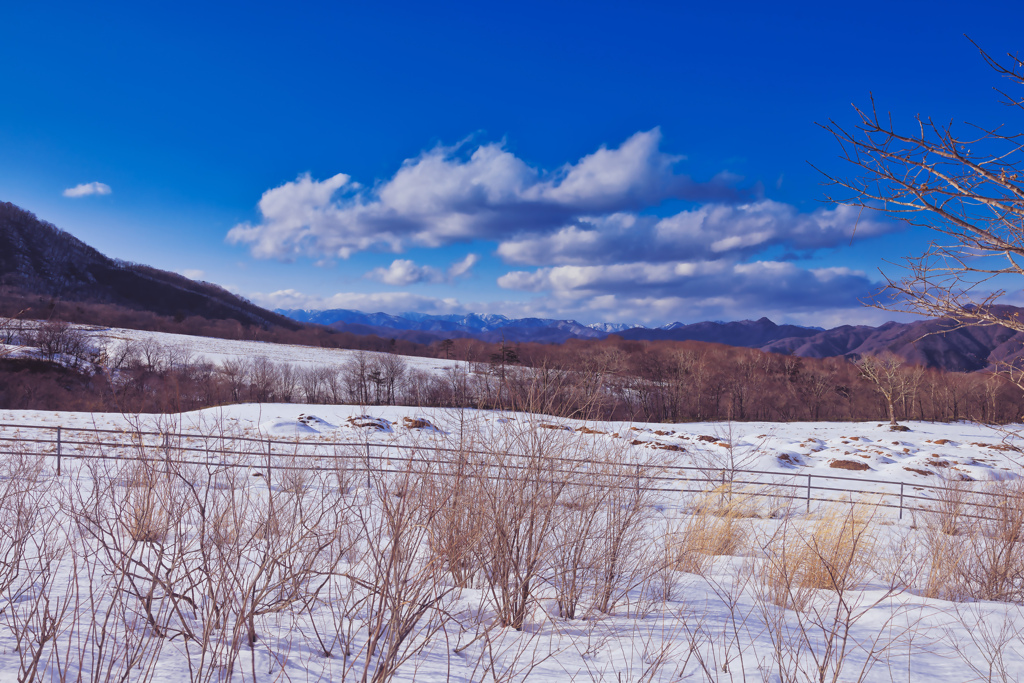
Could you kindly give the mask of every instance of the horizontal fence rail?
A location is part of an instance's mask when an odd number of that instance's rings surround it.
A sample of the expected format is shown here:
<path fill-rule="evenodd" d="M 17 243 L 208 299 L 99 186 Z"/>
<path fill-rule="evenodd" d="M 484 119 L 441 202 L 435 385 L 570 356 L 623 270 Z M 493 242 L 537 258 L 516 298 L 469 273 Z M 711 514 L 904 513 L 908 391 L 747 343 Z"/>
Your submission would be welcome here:
<path fill-rule="evenodd" d="M 815 503 L 854 503 L 896 510 L 901 520 L 906 512 L 934 512 L 939 505 L 965 519 L 996 519 L 989 511 L 1005 509 L 1016 502 L 1017 496 L 977 488 L 986 482 L 949 482 L 940 486 L 837 475 L 695 466 L 646 461 L 628 462 L 586 458 L 580 470 L 581 459 L 535 453 L 523 453 L 377 441 L 336 441 L 321 439 L 287 439 L 179 431 L 150 431 L 0 423 L 0 455 L 30 454 L 54 459 L 56 475 L 61 475 L 64 459 L 136 461 L 160 464 L 256 470 L 254 476 L 287 471 L 344 472 L 357 475 L 414 473 L 418 475 L 503 479 L 487 472 L 487 468 L 520 471 L 546 483 L 587 487 L 607 485 L 568 477 L 590 473 L 615 481 L 620 485 L 664 493 L 741 496 L 805 503 L 807 513 Z M 438 461 L 439 454 L 458 455 L 459 473 L 430 468 L 438 464 L 452 465 L 452 461 Z M 578 468 L 566 469 L 567 462 Z"/>

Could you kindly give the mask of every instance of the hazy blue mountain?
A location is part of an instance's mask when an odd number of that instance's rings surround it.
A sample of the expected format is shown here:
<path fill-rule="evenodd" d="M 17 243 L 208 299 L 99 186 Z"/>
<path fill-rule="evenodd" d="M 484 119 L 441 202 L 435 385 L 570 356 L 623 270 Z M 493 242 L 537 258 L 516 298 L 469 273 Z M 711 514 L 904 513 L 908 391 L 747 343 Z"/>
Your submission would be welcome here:
<path fill-rule="evenodd" d="M 599 339 L 614 334 L 628 340 L 647 340 L 696 341 L 759 349 L 764 351 L 818 358 L 842 356 L 852 358 L 890 351 L 911 363 L 959 371 L 975 371 L 1024 356 L 1024 334 L 999 326 L 953 328 L 947 320 L 922 320 L 909 323 L 890 322 L 879 326 L 842 326 L 828 330 L 792 325 L 779 325 L 766 318 L 730 322 L 710 321 L 688 324 L 676 322 L 656 328 L 650 328 L 614 323 L 581 324 L 576 321 L 534 318 L 514 319 L 495 314 L 433 315 L 419 313 L 385 314 L 336 309 L 328 311 L 281 310 L 277 312 L 299 321 L 323 324 L 342 331 L 408 339 L 422 343 L 430 343 L 446 338 L 470 337 L 492 342 L 498 341 L 560 343 L 572 338 Z M 1002 306 L 1009 317 L 1021 309 Z"/>
<path fill-rule="evenodd" d="M 383 313 L 366 313 L 347 309 L 315 310 L 277 309 L 279 313 L 298 321 L 320 324 L 342 329 L 339 325 L 356 325 L 377 328 L 376 333 L 388 336 L 388 330 L 450 333 L 455 336 L 474 336 L 482 339 L 501 338 L 503 332 L 507 339 L 519 341 L 564 340 L 570 338 L 603 338 L 607 332 L 584 325 L 572 320 L 529 318 L 514 319 L 494 314 L 457 314 L 435 315 L 411 312 L 394 315 Z"/>

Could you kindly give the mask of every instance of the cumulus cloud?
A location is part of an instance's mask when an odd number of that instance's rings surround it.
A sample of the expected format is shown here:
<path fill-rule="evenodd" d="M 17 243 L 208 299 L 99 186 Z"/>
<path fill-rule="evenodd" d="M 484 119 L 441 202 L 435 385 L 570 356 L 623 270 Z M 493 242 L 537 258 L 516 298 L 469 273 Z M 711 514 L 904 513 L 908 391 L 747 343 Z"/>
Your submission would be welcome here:
<path fill-rule="evenodd" d="M 434 283 L 443 281 L 444 275 L 438 270 L 429 266 L 419 266 L 410 260 L 398 259 L 392 262 L 388 268 L 378 267 L 365 274 L 367 278 L 389 285 L 400 286 L 405 286 L 416 283 Z"/>
<path fill-rule="evenodd" d="M 724 173 L 708 182 L 697 182 L 675 170 L 681 157 L 660 151 L 661 132 L 658 128 L 634 134 L 617 148 L 604 148 L 549 173 L 528 164 L 497 143 L 479 145 L 466 158 L 463 146 L 437 147 L 405 161 L 393 177 L 369 191 L 341 173 L 320 182 L 307 174 L 264 193 L 258 205 L 261 222 L 234 226 L 227 235 L 228 243 L 248 245 L 255 257 L 289 259 L 302 255 L 318 258 L 346 258 L 358 251 L 379 249 L 397 252 L 409 246 L 437 247 L 456 242 L 505 239 L 518 233 L 557 229 L 583 216 L 640 210 L 672 198 L 700 201 L 731 201 L 740 198 L 736 177 Z"/>
<path fill-rule="evenodd" d="M 64 197 L 77 198 L 93 195 L 108 195 L 112 193 L 112 189 L 106 184 L 99 182 L 78 184 L 74 187 L 65 189 L 62 193 Z"/>
<path fill-rule="evenodd" d="M 452 264 L 445 272 L 428 265 L 421 266 L 409 259 L 396 259 L 387 268 L 381 267 L 376 268 L 366 273 L 365 277 L 385 284 L 396 286 L 406 286 L 410 284 L 452 282 L 456 279 L 468 275 L 479 259 L 479 255 L 471 253 L 464 258 Z"/>
<path fill-rule="evenodd" d="M 590 310 L 595 315 L 621 315 L 647 321 L 693 321 L 703 316 L 714 319 L 774 315 L 776 320 L 794 319 L 800 312 L 838 310 L 850 315 L 878 289 L 865 273 L 847 268 L 809 268 L 795 263 L 818 250 L 846 245 L 854 234 L 869 238 L 903 228 L 899 225 L 880 220 L 873 212 L 842 206 L 801 213 L 794 206 L 767 200 L 738 204 L 707 204 L 666 217 L 650 217 L 626 211 L 583 219 L 553 232 L 524 235 L 501 243 L 496 252 L 507 262 L 537 268 L 509 272 L 498 279 L 499 287 L 544 295 L 562 310 Z M 769 260 L 761 255 L 770 248 L 777 257 Z"/>
<path fill-rule="evenodd" d="M 861 237 L 871 237 L 901 229 L 900 225 L 880 220 L 874 213 L 847 206 L 819 209 L 811 213 L 799 213 L 794 206 L 770 200 L 736 205 L 710 204 L 663 218 L 624 213 L 585 218 L 550 233 L 535 233 L 502 242 L 496 252 L 507 262 L 525 265 L 560 265 L 606 263 L 655 259 L 665 261 L 746 257 L 772 247 L 781 246 L 793 252 L 811 252 L 848 243 L 855 232 Z"/>
<path fill-rule="evenodd" d="M 180 274 L 190 279 L 195 280 L 200 280 L 205 277 L 205 273 L 203 270 L 193 269 L 187 269 L 180 271 Z"/>

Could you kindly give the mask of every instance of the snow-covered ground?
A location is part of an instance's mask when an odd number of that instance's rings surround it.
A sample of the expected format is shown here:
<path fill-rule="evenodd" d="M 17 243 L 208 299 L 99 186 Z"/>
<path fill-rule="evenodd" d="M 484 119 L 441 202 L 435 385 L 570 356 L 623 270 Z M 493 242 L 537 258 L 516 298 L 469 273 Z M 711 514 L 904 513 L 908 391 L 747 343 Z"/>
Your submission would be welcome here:
<path fill-rule="evenodd" d="M 129 415 L 0 410 L 0 680 L 256 681 L 401 680 L 442 681 L 917 681 L 1020 680 L 1024 675 L 1024 536 L 1012 530 L 1024 524 L 1020 427 L 905 422 L 905 433 L 878 423 L 588 423 L 548 416 L 405 407 L 268 404 L 231 406 L 178 415 Z M 214 362 L 261 356 L 301 366 L 346 363 L 357 352 L 114 329 L 89 329 L 95 342 L 110 349 L 127 340 Z M 540 516 L 503 531 L 542 528 L 535 565 L 497 566 L 497 529 L 523 513 L 522 497 L 533 490 Z M 522 575 L 530 579 L 522 629 L 501 625 L 502 584 Z M 834 547 L 850 552 L 839 585 L 806 584 L 806 573 Z M 1009 492 L 996 523 L 973 519 L 972 493 Z M 406 357 L 409 368 L 441 373 L 458 362 Z M 566 613 L 567 566 L 576 566 L 578 611 Z M 373 453 L 370 474 L 343 470 L 344 459 Z M 627 539 L 621 565 L 607 565 L 613 538 Z M 55 474 L 56 427 L 62 430 L 62 475 Z M 622 537 L 612 533 L 633 511 L 635 525 Z M 537 484 L 572 480 L 555 494 Z M 474 552 L 451 559 L 462 538 Z M 481 458 L 468 451 L 531 454 Z M 612 586 L 612 601 L 601 606 L 602 587 Z M 162 459 L 146 465 L 130 458 L 141 454 Z M 456 579 L 462 561 L 470 578 Z M 911 511 L 928 506 L 944 514 Z"/>
<path fill-rule="evenodd" d="M 340 365 L 352 359 L 359 351 L 240 340 L 228 340 L 168 333 L 114 328 L 90 329 L 90 335 L 96 343 L 108 349 L 127 341 L 139 344 L 156 343 L 166 348 L 191 353 L 193 357 L 221 365 L 225 360 L 248 359 L 265 356 L 279 363 L 290 363 L 300 367 L 319 365 Z M 465 364 L 462 361 L 402 356 L 410 369 L 434 372 Z M 363 352 L 372 355 L 379 355 L 373 352 Z"/>
<path fill-rule="evenodd" d="M 552 525 L 521 630 L 499 625 L 496 591 L 484 572 L 462 587 L 426 558 L 437 543 L 437 518 L 455 498 L 431 498 L 432 514 L 422 518 L 401 503 L 418 497 L 386 477 L 340 487 L 336 475 L 321 468 L 303 479 L 301 495 L 278 482 L 272 488 L 282 509 L 305 500 L 302 514 L 268 540 L 268 488 L 257 465 L 234 480 L 211 467 L 139 486 L 133 461 L 65 461 L 62 477 L 55 476 L 52 456 L 36 471 L 8 453 L 3 466 L 3 522 L 9 538 L 21 504 L 36 506 L 32 538 L 17 577 L 0 569 L 0 681 L 19 680 L 31 666 L 37 643 L 40 680 L 112 680 L 135 658 L 131 680 L 224 680 L 325 680 L 371 680 L 530 681 L 821 680 L 918 681 L 1017 680 L 1024 676 L 1024 623 L 1019 590 L 1005 602 L 952 597 L 936 590 L 935 517 L 864 508 L 850 524 L 864 530 L 865 559 L 843 591 L 818 588 L 802 593 L 799 606 L 778 598 L 772 557 L 781 539 L 811 539 L 845 513 L 821 504 L 770 509 L 756 501 L 741 514 L 702 511 L 708 498 L 667 491 L 645 500 L 646 512 L 632 546 L 636 564 L 624 571 L 618 599 L 610 611 L 594 608 L 595 570 L 583 571 L 579 613 L 568 619 L 556 599 L 564 586 L 558 550 L 569 546 L 564 526 Z M 1 411 L 0 438 L 42 433 L 25 427 L 174 431 L 187 443 L 200 443 L 204 434 L 267 438 L 324 453 L 325 444 L 340 442 L 417 446 L 418 457 L 453 463 L 433 447 L 553 444 L 579 462 L 579 492 L 603 475 L 586 463 L 616 457 L 628 470 L 636 462 L 761 471 L 820 480 L 814 497 L 852 499 L 840 489 L 877 492 L 902 482 L 908 491 L 960 480 L 968 490 L 1019 477 L 1022 458 L 1011 436 L 1021 427 L 999 429 L 973 424 L 905 423 L 911 431 L 893 432 L 879 423 L 627 424 L 488 412 L 409 408 L 272 404 L 234 406 L 170 416 Z M 251 543 L 238 551 L 232 573 L 214 575 L 204 563 L 198 513 L 156 540 L 137 540 L 117 511 L 131 515 L 140 489 L 181 501 L 197 490 L 223 503 L 227 492 L 244 493 L 234 508 L 252 516 L 215 532 L 236 539 L 248 528 Z M 284 545 L 318 568 L 324 558 L 309 556 L 313 513 L 335 549 L 341 537 L 354 540 L 321 571 L 304 574 L 269 550 Z M 738 545 L 724 554 L 679 550 L 706 525 L 714 535 L 724 522 L 741 528 Z M 407 513 L 410 555 L 388 555 L 396 531 L 386 521 Z M 383 586 L 380 561 L 408 562 L 402 583 L 411 593 Z M 414 603 L 425 607 L 408 638 L 395 646 L 393 632 Z M 560 502 L 556 517 L 566 526 L 583 506 L 576 499 Z M 313 350 L 295 350 L 295 362 L 318 362 Z M 507 496 L 511 516 L 517 490 L 494 488 Z M 1015 547 L 1017 568 L 1024 577 L 1024 550 Z M 386 672 L 387 653 L 397 653 L 393 675 Z M 88 455 L 97 449 L 86 445 L 63 452 Z M 276 572 L 296 585 L 271 585 Z M 229 353 L 217 339 L 206 353 Z M 226 541 L 212 547 L 229 560 Z M 274 570 L 259 573 L 270 556 Z M 142 607 L 152 594 L 152 615 Z"/>
<path fill-rule="evenodd" d="M 219 365 L 226 361 L 243 360 L 265 357 L 277 363 L 288 363 L 301 368 L 319 365 L 342 365 L 352 360 L 357 354 L 364 353 L 372 357 L 382 355 L 376 352 L 326 348 L 245 340 L 231 340 L 152 331 L 82 325 L 73 325 L 86 333 L 92 345 L 109 353 L 126 342 L 134 344 L 137 348 L 148 347 L 152 350 L 180 358 L 186 356 L 194 361 L 203 361 Z M 465 361 L 406 356 L 402 356 L 409 370 L 438 373 L 450 368 L 465 366 Z M 37 351 L 29 346 L 0 344 L 0 357 L 34 357 Z M 27 329 L 33 326 L 39 321 L 23 321 Z"/>
<path fill-rule="evenodd" d="M 539 415 L 537 423 L 565 428 L 611 443 L 628 442 L 634 449 L 672 452 L 674 464 L 821 476 L 933 485 L 949 478 L 983 482 L 1018 477 L 1024 458 L 1015 435 L 1021 431 L 1022 425 L 996 427 L 967 422 L 947 423 L 905 422 L 906 432 L 891 432 L 888 424 L 828 422 L 766 423 L 762 422 L 657 424 L 583 421 Z M 371 440 L 381 443 L 422 443 L 424 431 L 405 427 L 407 421 L 421 416 L 442 429 L 432 437 L 442 442 L 454 428 L 448 423 L 469 421 L 490 431 L 503 424 L 511 417 L 500 412 L 393 406 L 371 406 L 279 404 L 249 404 L 214 408 L 173 416 L 175 427 L 185 432 L 202 433 L 225 424 L 247 436 L 296 438 L 313 442 Z M 0 410 L 0 423 L 72 428 L 164 428 L 170 418 L 159 416 Z M 367 413 L 383 421 L 384 428 L 358 426 L 353 418 Z"/>

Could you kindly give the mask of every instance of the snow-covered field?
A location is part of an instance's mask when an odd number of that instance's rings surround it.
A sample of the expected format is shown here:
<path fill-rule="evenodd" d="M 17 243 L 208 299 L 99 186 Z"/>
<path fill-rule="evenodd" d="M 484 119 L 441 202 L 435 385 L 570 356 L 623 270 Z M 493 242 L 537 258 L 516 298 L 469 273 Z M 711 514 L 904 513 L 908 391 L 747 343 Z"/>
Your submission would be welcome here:
<path fill-rule="evenodd" d="M 825 489 L 892 490 L 874 481 L 946 487 L 951 492 L 1014 484 L 1021 460 L 1007 431 L 971 424 L 907 423 L 911 431 L 896 433 L 877 423 L 585 424 L 554 417 L 412 408 L 274 404 L 236 406 L 175 416 L 126 416 L 17 411 L 0 412 L 3 425 L 61 426 L 72 442 L 75 428 L 174 432 L 182 443 L 209 443 L 200 436 L 267 438 L 295 446 L 275 464 L 297 463 L 300 469 L 272 473 L 269 491 L 257 449 L 247 454 L 250 467 L 230 470 L 224 456 L 198 467 L 139 464 L 136 460 L 66 460 L 58 478 L 51 458 L 4 455 L 0 579 L 5 601 L 0 616 L 0 680 L 225 680 L 369 680 L 536 681 L 809 680 L 919 681 L 1015 680 L 1024 675 L 1024 548 L 962 518 L 953 536 L 936 531 L 950 516 L 909 513 L 900 521 L 894 509 L 818 503 L 811 510 L 720 488 L 711 496 L 610 486 L 638 463 L 755 470 L 820 479 L 814 497 L 872 502 L 870 495 Z M 533 474 L 567 473 L 566 488 L 527 499 L 537 480 L 521 476 L 525 461 L 490 460 L 483 466 L 494 479 L 437 477 L 467 463 L 433 447 L 558 455 L 559 467 Z M 347 476 L 321 458 L 335 442 L 416 446 L 408 473 Z M 1001 600 L 984 600 L 981 578 L 948 586 L 935 559 L 952 542 L 959 561 L 986 559 L 968 548 L 1005 549 L 1009 554 Z M 539 523 L 536 554 L 502 555 L 495 534 L 511 521 L 522 535 Z M 778 560 L 808 549 L 842 576 L 829 587 L 807 580 L 807 567 Z M 524 588 L 528 584 L 521 629 L 508 625 L 508 602 Z M 615 530 L 623 542 L 616 565 L 608 565 Z M 1 427 L 0 436 L 41 434 L 25 427 Z M 65 446 L 64 454 L 97 454 L 102 448 Z M 619 524 L 627 511 L 637 511 L 633 526 Z M 472 549 L 453 560 L 460 538 Z"/>
<path fill-rule="evenodd" d="M 425 681 L 918 681 L 1018 680 L 1024 677 L 1024 502 L 1020 427 L 905 422 L 905 433 L 878 423 L 586 423 L 550 416 L 404 407 L 267 404 L 231 406 L 172 416 L 0 411 L 0 681 L 420 680 Z M 90 329 L 92 339 L 110 349 L 127 340 L 214 362 L 261 356 L 297 365 L 344 364 L 356 352 L 109 329 Z M 407 357 L 411 368 L 440 373 L 457 362 Z M 56 475 L 56 427 L 61 427 L 62 473 Z"/>
<path fill-rule="evenodd" d="M 831 477 L 845 477 L 920 485 L 936 485 L 941 478 L 987 481 L 1016 477 L 1024 460 L 1016 436 L 1022 426 L 996 427 L 967 422 L 947 423 L 906 422 L 910 432 L 891 432 L 888 424 L 827 422 L 795 423 L 765 423 L 761 422 L 656 424 L 612 422 L 585 422 L 542 415 L 536 419 L 546 425 L 595 432 L 589 435 L 609 443 L 628 442 L 634 449 L 672 452 L 676 465 L 720 467 L 729 459 L 728 468 Z M 422 417 L 440 426 L 453 421 L 469 421 L 490 433 L 510 417 L 498 412 L 386 406 L 373 407 L 288 404 L 248 404 L 203 410 L 172 417 L 175 429 L 198 434 L 224 425 L 250 437 L 296 438 L 313 441 L 372 441 L 380 443 L 419 444 L 425 438 L 422 430 L 405 428 L 403 420 Z M 171 417 L 0 410 L 0 423 L 72 428 L 165 429 Z M 368 412 L 384 421 L 384 428 L 369 429 L 353 424 L 354 417 Z M 450 428 L 429 435 L 440 444 L 447 442 Z"/>
<path fill-rule="evenodd" d="M 221 365 L 225 360 L 250 359 L 265 356 L 279 363 L 288 363 L 301 367 L 317 365 L 340 365 L 352 359 L 358 351 L 239 340 L 228 340 L 168 333 L 117 328 L 86 328 L 96 344 L 109 349 L 128 340 L 136 344 L 156 344 L 166 349 L 173 349 L 190 354 L 194 358 Z M 465 364 L 461 361 L 404 356 L 409 369 L 434 372 Z M 373 355 L 378 355 L 372 352 L 364 352 Z"/>

